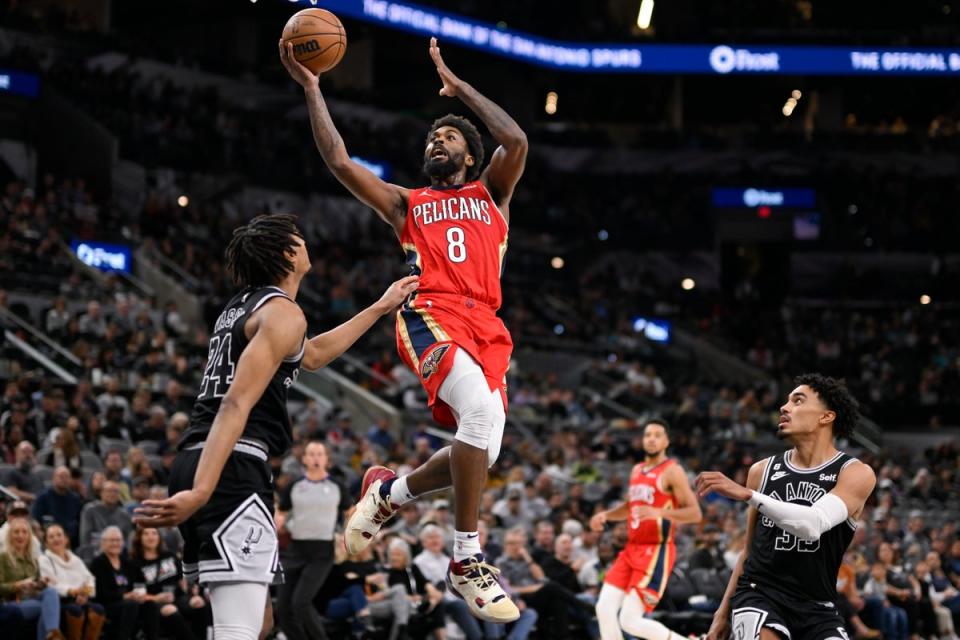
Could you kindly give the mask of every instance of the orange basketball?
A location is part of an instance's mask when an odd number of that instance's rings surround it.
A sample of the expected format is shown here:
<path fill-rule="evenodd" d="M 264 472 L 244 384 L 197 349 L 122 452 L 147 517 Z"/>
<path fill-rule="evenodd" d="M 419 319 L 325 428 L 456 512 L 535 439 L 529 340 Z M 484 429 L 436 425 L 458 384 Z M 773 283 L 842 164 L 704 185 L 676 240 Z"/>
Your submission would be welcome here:
<path fill-rule="evenodd" d="M 295 59 L 315 73 L 322 73 L 333 69 L 343 57 L 346 47 L 346 33 L 340 20 L 330 11 L 317 8 L 308 8 L 295 13 L 287 22 L 283 30 L 282 37 L 284 44 L 290 41 L 293 45 L 293 54 Z"/>

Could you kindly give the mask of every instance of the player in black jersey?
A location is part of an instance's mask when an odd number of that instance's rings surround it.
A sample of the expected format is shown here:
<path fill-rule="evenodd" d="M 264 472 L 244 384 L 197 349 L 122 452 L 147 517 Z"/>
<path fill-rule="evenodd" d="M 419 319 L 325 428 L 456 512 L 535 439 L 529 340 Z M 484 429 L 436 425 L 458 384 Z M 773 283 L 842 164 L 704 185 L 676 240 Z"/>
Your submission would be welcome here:
<path fill-rule="evenodd" d="M 215 323 L 209 345 L 208 360 L 188 430 L 183 434 L 170 475 L 170 497 L 165 500 L 146 500 L 137 511 L 138 525 L 152 527 L 179 525 L 184 538 L 184 574 L 210 586 L 216 640 L 256 640 L 264 623 L 268 587 L 277 572 L 277 537 L 273 519 L 273 483 L 268 457 L 283 455 L 293 440 L 286 405 L 288 388 L 296 381 L 300 367 L 319 369 L 343 353 L 383 315 L 396 309 L 418 286 L 417 277 L 406 277 L 392 284 L 379 301 L 338 327 L 307 340 L 305 316 L 295 300 L 301 280 L 311 267 L 304 240 L 291 215 L 266 215 L 236 229 L 226 252 L 227 269 L 242 289 L 229 302 Z"/>
<path fill-rule="evenodd" d="M 791 450 L 758 462 L 751 466 L 745 488 L 718 472 L 703 472 L 695 482 L 700 497 L 712 492 L 751 504 L 747 516 L 747 545 L 738 562 L 707 636 L 708 640 L 726 640 L 732 629 L 735 640 L 850 640 L 836 607 L 836 581 L 844 552 L 851 541 L 859 515 L 877 480 L 871 467 L 834 448 L 834 437 L 847 437 L 858 421 L 858 405 L 841 381 L 814 373 L 797 377 L 796 386 L 781 409 L 778 436 L 794 445 Z"/>

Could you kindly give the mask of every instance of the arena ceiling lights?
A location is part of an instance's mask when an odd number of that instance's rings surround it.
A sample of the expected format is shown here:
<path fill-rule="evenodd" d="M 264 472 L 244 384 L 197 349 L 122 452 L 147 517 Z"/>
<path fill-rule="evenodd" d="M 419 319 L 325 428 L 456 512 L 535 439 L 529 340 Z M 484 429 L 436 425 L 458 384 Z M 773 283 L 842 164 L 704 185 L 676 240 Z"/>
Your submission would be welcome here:
<path fill-rule="evenodd" d="M 859 47 L 841 47 L 713 44 L 697 45 L 590 43 L 557 41 L 508 29 L 502 29 L 492 24 L 410 3 L 385 0 L 290 0 L 298 5 L 316 4 L 340 15 L 424 36 L 435 36 L 445 43 L 453 43 L 538 66 L 569 71 L 650 74 L 677 74 L 828 75 L 875 75 L 960 76 L 960 49 L 866 49 Z"/>

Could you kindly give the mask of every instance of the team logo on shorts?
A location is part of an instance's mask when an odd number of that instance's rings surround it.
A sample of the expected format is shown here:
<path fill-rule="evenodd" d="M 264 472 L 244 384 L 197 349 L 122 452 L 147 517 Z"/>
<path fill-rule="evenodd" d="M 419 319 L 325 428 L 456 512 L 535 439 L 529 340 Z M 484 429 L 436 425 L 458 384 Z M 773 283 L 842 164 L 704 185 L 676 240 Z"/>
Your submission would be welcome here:
<path fill-rule="evenodd" d="M 645 602 L 649 607 L 654 608 L 658 605 L 659 601 L 658 596 L 648 591 L 642 591 L 642 597 Z"/>
<path fill-rule="evenodd" d="M 260 542 L 263 534 L 263 527 L 258 527 L 250 526 L 248 533 L 242 544 L 241 553 L 244 557 L 248 557 L 252 554 L 253 550 L 252 548 Z"/>
<path fill-rule="evenodd" d="M 424 357 L 421 364 L 421 376 L 423 380 L 427 379 L 433 374 L 437 372 L 439 368 L 439 363 L 449 349 L 451 345 L 444 344 L 437 347 Z"/>

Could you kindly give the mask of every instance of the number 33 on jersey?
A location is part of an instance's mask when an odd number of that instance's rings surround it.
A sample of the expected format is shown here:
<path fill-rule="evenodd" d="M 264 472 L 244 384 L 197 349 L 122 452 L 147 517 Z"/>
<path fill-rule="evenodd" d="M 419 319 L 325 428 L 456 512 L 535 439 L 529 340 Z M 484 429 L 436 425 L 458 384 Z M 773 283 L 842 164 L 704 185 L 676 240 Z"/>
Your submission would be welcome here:
<path fill-rule="evenodd" d="M 453 293 L 468 297 L 498 309 L 502 302 L 500 282 L 508 236 L 508 224 L 481 181 L 446 187 L 431 187 L 410 191 L 408 213 L 400 239 L 413 273 L 421 276 L 419 293 Z"/>

